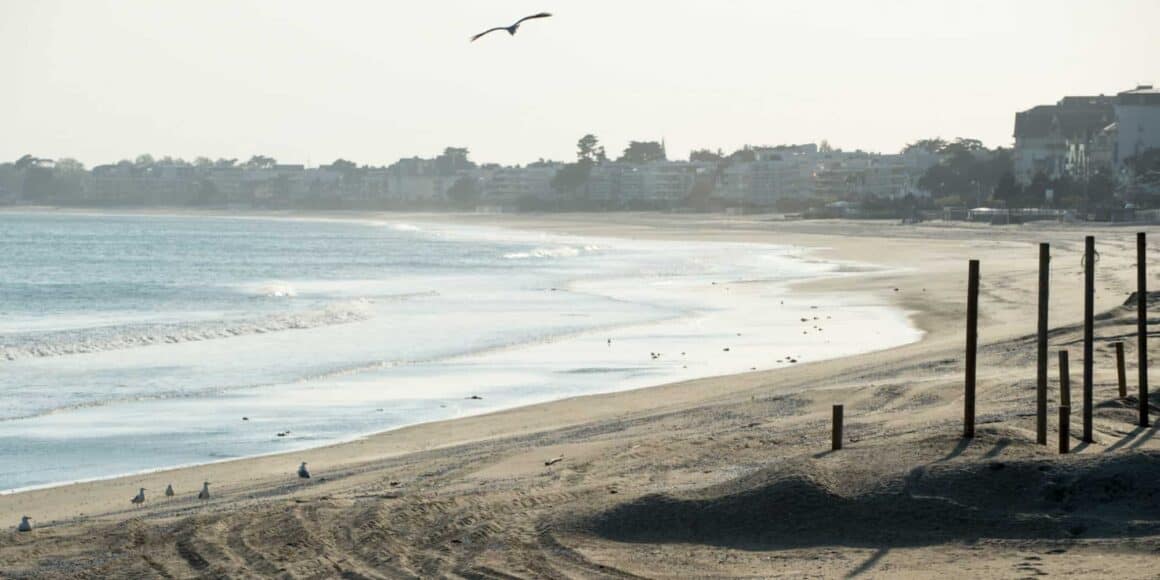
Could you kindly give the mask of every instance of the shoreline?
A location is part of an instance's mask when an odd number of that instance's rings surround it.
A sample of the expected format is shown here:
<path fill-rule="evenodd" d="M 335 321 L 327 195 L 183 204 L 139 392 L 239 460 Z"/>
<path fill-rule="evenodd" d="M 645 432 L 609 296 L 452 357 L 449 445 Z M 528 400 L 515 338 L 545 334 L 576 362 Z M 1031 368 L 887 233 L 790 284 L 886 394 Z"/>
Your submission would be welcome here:
<path fill-rule="evenodd" d="M 914 311 L 914 322 L 929 331 L 920 341 L 888 350 L 783 368 L 685 381 L 629 391 L 578 397 L 459 419 L 420 424 L 288 458 L 281 455 L 219 463 L 211 480 L 213 499 L 201 502 L 191 496 L 207 475 L 197 468 L 0 496 L 0 513 L 25 510 L 42 524 L 32 535 L 0 535 L 0 567 L 29 575 L 128 575 L 463 576 L 656 576 L 658 569 L 679 577 L 805 575 L 834 577 L 873 571 L 893 575 L 1026 575 L 1028 565 L 1054 574 L 1080 569 L 1093 576 L 1136 577 L 1160 547 L 1160 514 L 1151 498 L 1160 464 L 1160 427 L 1131 429 L 1129 413 L 1117 399 L 1110 341 L 1135 328 L 1123 299 L 1135 288 L 1134 232 L 1120 228 L 924 226 L 848 222 L 780 223 L 715 216 L 488 216 L 499 225 L 580 235 L 603 232 L 641 238 L 799 243 L 831 257 L 909 267 L 870 275 L 804 284 L 801 291 L 833 291 L 851 285 Z M 1075 445 L 1067 457 L 1034 443 L 1035 313 L 1037 242 L 1052 243 L 1051 348 L 1078 350 L 1083 297 L 1079 259 L 1084 232 L 1095 234 L 1102 257 L 1097 276 L 1097 320 L 1095 443 Z M 963 322 L 967 258 L 982 260 L 978 432 L 973 440 L 961 439 Z M 1139 473 L 1124 493 L 1073 514 L 1043 504 L 1045 495 L 1062 485 L 1079 499 L 1103 481 Z M 839 452 L 828 452 L 830 411 L 833 404 L 846 405 L 847 445 Z M 132 509 L 127 500 L 139 486 L 158 491 L 172 482 L 179 496 Z M 315 479 L 300 482 L 293 473 L 299 459 L 308 461 Z M 786 509 L 785 518 L 737 516 Z M 1149 269 L 1160 272 L 1160 253 L 1149 252 Z M 913 514 L 936 508 L 935 524 Z M 862 520 L 896 503 L 901 510 Z M 1134 346 L 1128 342 L 1129 373 L 1134 373 Z M 384 214 L 418 223 L 420 216 Z M 721 519 L 686 521 L 688 514 Z"/>
<path fill-rule="evenodd" d="M 713 373 L 708 375 L 679 380 L 660 379 L 661 382 L 603 390 L 530 402 L 516 402 L 509 406 L 471 411 L 450 418 L 428 419 L 350 435 L 318 445 L 288 450 L 277 450 L 243 456 L 157 467 L 111 475 L 39 484 L 0 490 L 0 498 L 70 487 L 162 476 L 169 472 L 198 470 L 211 471 L 213 466 L 308 452 L 322 452 L 360 441 L 386 435 L 398 430 L 498 414 L 525 407 L 549 405 L 565 400 L 643 390 L 698 381 L 722 379 L 736 373 Z M 835 269 L 798 280 L 775 282 L 768 280 L 736 280 L 737 284 L 749 283 L 774 284 L 788 292 L 787 296 L 807 294 L 803 287 L 811 285 L 828 288 L 824 293 L 833 296 L 858 296 L 866 294 L 850 286 L 853 280 L 868 276 L 885 276 L 897 271 L 868 261 L 821 259 L 816 248 L 765 241 L 761 242 L 722 242 L 748 246 L 800 250 L 800 254 L 790 258 L 795 261 L 820 262 L 833 265 Z M 199 212 L 192 213 L 112 212 L 70 211 L 66 213 L 81 215 L 143 216 L 156 217 L 233 217 L 239 219 L 295 219 L 399 226 L 403 220 L 440 227 L 452 228 L 465 226 L 437 214 L 297 215 L 250 215 L 228 216 Z M 918 327 L 914 321 L 917 312 L 884 302 L 881 307 L 895 309 L 918 334 L 917 338 L 901 345 L 874 346 L 857 352 L 809 360 L 815 364 L 855 356 L 865 356 L 922 341 L 929 332 Z M 550 234 L 561 237 L 563 242 L 601 241 L 610 238 L 621 240 L 634 239 L 626 236 L 608 235 L 594 236 L 558 232 Z M 449 356 L 447 361 L 529 346 L 522 343 L 515 345 L 499 345 Z M 507 225 L 474 223 L 467 226 L 531 234 L 548 233 L 532 228 L 513 228 Z M 612 327 L 618 329 L 657 325 L 678 320 L 665 318 L 642 323 L 617 324 Z M 607 328 L 602 327 L 571 332 L 553 338 L 580 336 L 606 332 Z M 29 207 L 13 211 L 46 214 L 46 208 Z M 773 372 L 779 369 L 770 367 L 739 374 Z M 0 501 L 0 515 L 4 507 Z"/>

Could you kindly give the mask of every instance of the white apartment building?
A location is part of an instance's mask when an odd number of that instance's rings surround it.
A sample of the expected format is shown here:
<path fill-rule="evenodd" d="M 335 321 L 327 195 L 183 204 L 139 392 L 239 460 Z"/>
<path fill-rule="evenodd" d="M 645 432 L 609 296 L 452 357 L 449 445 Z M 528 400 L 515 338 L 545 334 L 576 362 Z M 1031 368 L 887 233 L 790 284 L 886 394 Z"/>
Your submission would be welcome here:
<path fill-rule="evenodd" d="M 1150 85 L 1142 85 L 1133 90 L 1121 92 L 1117 95 L 1114 107 L 1117 131 L 1114 154 L 1114 161 L 1117 166 L 1122 166 L 1127 159 L 1152 148 L 1160 148 L 1160 90 L 1154 88 Z"/>

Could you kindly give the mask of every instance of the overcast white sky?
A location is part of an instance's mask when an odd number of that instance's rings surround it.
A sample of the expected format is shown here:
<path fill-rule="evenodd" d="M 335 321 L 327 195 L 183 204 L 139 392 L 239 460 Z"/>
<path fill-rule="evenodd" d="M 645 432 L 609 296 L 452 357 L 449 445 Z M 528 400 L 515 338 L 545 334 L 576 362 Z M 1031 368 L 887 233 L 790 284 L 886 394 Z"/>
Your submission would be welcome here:
<path fill-rule="evenodd" d="M 141 154 L 246 158 L 260 152 L 284 162 L 328 162 L 338 157 L 375 165 L 414 155 L 431 156 L 449 145 L 470 147 L 474 160 L 521 164 L 541 157 L 571 159 L 579 136 L 592 131 L 615 153 L 629 140 L 666 139 L 671 157 L 684 157 L 690 149 L 827 140 L 839 148 L 895 151 L 917 138 L 971 136 L 993 146 L 1010 144 L 1014 112 L 1070 94 L 1111 93 L 1160 80 L 1160 0 L 883 1 L 525 0 L 290 1 L 286 0 L 0 0 L 0 159 L 11 160 L 27 152 L 42 157 L 75 157 L 91 165 Z M 545 9 L 556 17 L 527 23 L 515 38 L 498 33 L 470 45 L 470 34 Z"/>

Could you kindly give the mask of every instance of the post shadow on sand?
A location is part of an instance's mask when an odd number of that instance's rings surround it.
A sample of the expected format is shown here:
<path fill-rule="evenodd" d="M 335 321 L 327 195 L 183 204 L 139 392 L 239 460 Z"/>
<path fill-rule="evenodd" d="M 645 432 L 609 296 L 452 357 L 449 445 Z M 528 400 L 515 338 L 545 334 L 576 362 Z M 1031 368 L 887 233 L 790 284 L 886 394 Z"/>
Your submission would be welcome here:
<path fill-rule="evenodd" d="M 857 567 L 849 572 L 845 577 L 848 578 L 854 578 L 869 571 L 874 568 L 881 559 L 889 552 L 890 548 L 888 547 L 880 547 L 870 557 Z"/>

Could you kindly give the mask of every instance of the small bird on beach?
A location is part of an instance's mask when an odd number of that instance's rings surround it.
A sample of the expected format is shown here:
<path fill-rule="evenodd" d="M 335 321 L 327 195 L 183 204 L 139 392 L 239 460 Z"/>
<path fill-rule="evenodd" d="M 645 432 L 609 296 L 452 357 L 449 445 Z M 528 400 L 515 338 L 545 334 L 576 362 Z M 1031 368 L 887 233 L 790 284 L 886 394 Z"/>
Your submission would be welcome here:
<path fill-rule="evenodd" d="M 145 501 L 145 494 L 146 488 L 140 488 L 138 494 L 131 499 L 131 503 L 138 506 L 142 505 Z"/>
<path fill-rule="evenodd" d="M 172 497 L 176 494 L 175 493 L 170 483 L 166 488 L 164 494 L 167 497 Z"/>
<path fill-rule="evenodd" d="M 203 488 L 199 491 L 198 495 L 198 499 L 202 500 L 206 500 L 210 499 L 209 482 L 203 482 Z"/>
<path fill-rule="evenodd" d="M 21 521 L 17 528 L 18 532 L 31 532 L 32 528 L 29 516 L 22 516 Z"/>
<path fill-rule="evenodd" d="M 549 17 L 553 14 L 546 12 L 542 12 L 537 14 L 531 15 L 520 19 L 510 26 L 495 27 L 484 31 L 471 37 L 471 43 L 492 32 L 506 30 L 509 34 L 514 36 L 523 22 L 529 20 Z"/>
<path fill-rule="evenodd" d="M 297 473 L 299 478 L 305 479 L 309 479 L 311 476 L 307 468 L 307 462 L 302 462 L 298 469 Z"/>

